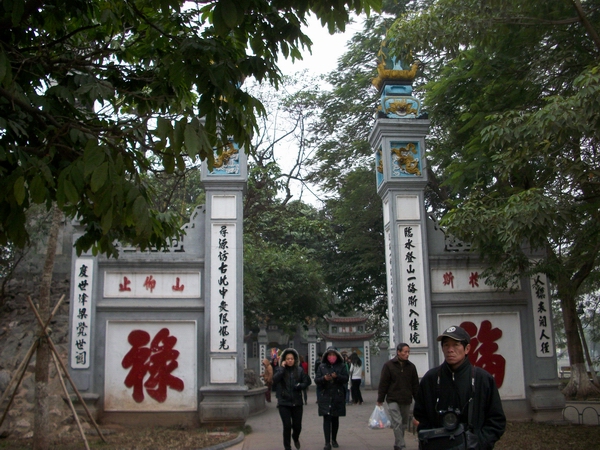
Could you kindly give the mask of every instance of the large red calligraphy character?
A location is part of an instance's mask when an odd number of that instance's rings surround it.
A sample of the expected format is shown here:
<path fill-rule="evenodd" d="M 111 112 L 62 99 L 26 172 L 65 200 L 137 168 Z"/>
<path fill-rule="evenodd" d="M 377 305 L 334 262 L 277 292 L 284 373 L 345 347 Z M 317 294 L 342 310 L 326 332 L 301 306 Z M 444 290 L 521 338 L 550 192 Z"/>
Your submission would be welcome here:
<path fill-rule="evenodd" d="M 502 386 L 505 375 L 506 361 L 502 355 L 496 353 L 499 347 L 496 341 L 502 337 L 502 330 L 498 328 L 492 328 L 491 321 L 485 320 L 481 322 L 479 330 L 475 324 L 471 322 L 463 322 L 460 326 L 466 330 L 472 338 L 470 343 L 471 347 L 469 358 L 472 364 L 485 370 L 493 376 L 499 389 Z"/>
<path fill-rule="evenodd" d="M 144 399 L 143 386 L 143 381 L 147 371 L 147 366 L 146 362 L 150 356 L 151 350 L 146 346 L 150 341 L 150 335 L 146 332 L 142 330 L 133 330 L 128 337 L 128 341 L 132 347 L 122 360 L 122 367 L 126 369 L 132 367 L 125 380 L 125 385 L 129 388 L 133 387 L 133 392 L 132 397 L 137 403 L 141 403 Z"/>
<path fill-rule="evenodd" d="M 125 379 L 125 385 L 129 388 L 133 387 L 132 398 L 140 404 L 144 399 L 144 386 L 149 396 L 162 403 L 167 399 L 167 387 L 181 392 L 184 388 L 184 381 L 170 374 L 178 367 L 177 359 L 179 355 L 179 351 L 173 349 L 177 341 L 176 336 L 169 336 L 168 328 L 163 328 L 156 334 L 149 347 L 145 347 L 150 341 L 150 335 L 142 330 L 133 330 L 127 338 L 132 347 L 122 360 L 122 365 L 124 369 L 132 368 Z M 149 378 L 144 382 L 147 373 Z"/>
<path fill-rule="evenodd" d="M 151 346 L 152 355 L 150 359 L 148 370 L 150 376 L 144 384 L 149 395 L 156 400 L 161 403 L 165 401 L 167 397 L 167 387 L 180 392 L 184 389 L 184 381 L 170 374 L 178 367 L 177 359 L 179 355 L 179 351 L 173 349 L 177 341 L 176 336 L 169 336 L 169 329 L 163 328 L 157 334 L 152 341 Z"/>

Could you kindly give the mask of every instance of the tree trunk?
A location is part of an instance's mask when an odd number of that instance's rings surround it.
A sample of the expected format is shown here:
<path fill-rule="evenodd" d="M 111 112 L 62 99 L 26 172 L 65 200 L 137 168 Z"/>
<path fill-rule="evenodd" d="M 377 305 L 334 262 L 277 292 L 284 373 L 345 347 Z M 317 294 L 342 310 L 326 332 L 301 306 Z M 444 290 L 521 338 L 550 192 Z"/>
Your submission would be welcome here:
<path fill-rule="evenodd" d="M 562 294 L 559 288 L 559 296 L 561 299 L 561 304 L 570 363 L 571 367 L 571 377 L 569 382 L 562 392 L 568 398 L 584 399 L 590 396 L 600 394 L 600 390 L 594 386 L 590 380 L 587 372 L 584 358 L 582 342 L 580 336 L 577 323 L 578 319 L 574 295 Z"/>
<path fill-rule="evenodd" d="M 600 387 L 596 373 L 593 364 L 589 351 L 586 338 L 582 324 L 579 316 L 577 316 L 577 321 L 578 329 L 582 343 L 589 373 L 590 373 L 592 383 L 597 387 Z"/>
<path fill-rule="evenodd" d="M 49 450 L 50 434 L 48 403 L 48 389 L 50 350 L 47 340 L 41 338 L 36 353 L 35 380 L 35 404 L 33 438 L 33 450 Z M 50 291 L 57 244 L 58 234 L 63 213 L 54 205 L 47 246 L 45 263 L 43 269 L 39 295 L 38 311 L 43 321 L 47 322 L 50 312 Z M 43 329 L 38 324 L 38 335 L 43 336 Z"/>

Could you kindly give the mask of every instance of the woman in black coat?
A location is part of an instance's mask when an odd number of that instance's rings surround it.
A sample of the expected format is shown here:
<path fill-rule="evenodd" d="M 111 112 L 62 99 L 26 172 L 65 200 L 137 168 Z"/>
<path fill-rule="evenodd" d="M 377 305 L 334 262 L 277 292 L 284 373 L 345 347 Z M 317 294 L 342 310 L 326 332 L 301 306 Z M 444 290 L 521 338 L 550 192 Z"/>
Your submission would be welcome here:
<path fill-rule="evenodd" d="M 302 429 L 303 401 L 302 391 L 308 387 L 311 383 L 311 379 L 303 370 L 299 365 L 299 356 L 296 350 L 289 348 L 283 351 L 281 355 L 280 365 L 276 370 L 272 378 L 273 384 L 272 388 L 276 391 L 279 412 L 283 427 L 283 441 L 285 450 L 291 450 L 291 439 L 293 438 L 294 444 L 296 449 L 300 449 L 299 437 Z"/>
<path fill-rule="evenodd" d="M 329 347 L 325 353 L 315 375 L 315 382 L 320 388 L 320 395 L 318 399 L 318 414 L 323 417 L 323 427 L 325 439 L 325 445 L 324 450 L 329 450 L 340 447 L 336 440 L 339 427 L 339 417 L 346 415 L 346 407 L 345 403 L 346 395 L 346 388 L 349 378 L 347 369 L 342 356 L 335 348 Z"/>

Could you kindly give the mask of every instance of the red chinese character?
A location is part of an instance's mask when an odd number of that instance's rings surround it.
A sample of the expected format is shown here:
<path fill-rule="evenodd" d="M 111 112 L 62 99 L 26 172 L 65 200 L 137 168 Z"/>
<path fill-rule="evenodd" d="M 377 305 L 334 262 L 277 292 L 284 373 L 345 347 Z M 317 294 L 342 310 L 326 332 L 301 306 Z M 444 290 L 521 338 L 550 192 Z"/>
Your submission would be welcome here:
<path fill-rule="evenodd" d="M 167 387 L 179 391 L 184 390 L 184 382 L 171 374 L 178 366 L 177 359 L 179 355 L 179 351 L 173 349 L 177 341 L 176 336 L 170 336 L 168 328 L 163 328 L 156 335 L 150 344 L 149 348 L 145 346 L 150 342 L 150 335 L 142 330 L 134 330 L 127 336 L 132 348 L 124 357 L 122 363 L 124 369 L 132 367 L 125 380 L 125 386 L 133 388 L 132 398 L 140 404 L 144 399 L 143 387 L 150 397 L 161 403 L 167 399 Z M 148 378 L 144 383 L 144 378 L 148 374 Z"/>
<path fill-rule="evenodd" d="M 501 338 L 503 333 L 501 329 L 492 327 L 491 321 L 485 320 L 480 325 L 479 332 L 475 323 L 469 322 L 463 322 L 460 326 L 464 328 L 472 337 L 470 342 L 471 348 L 469 354 L 469 358 L 472 364 L 489 372 L 495 379 L 498 389 L 502 386 L 505 375 L 506 361 L 502 355 L 496 353 L 499 347 L 496 341 Z"/>
<path fill-rule="evenodd" d="M 132 367 L 125 380 L 125 385 L 129 388 L 133 387 L 133 392 L 132 397 L 137 403 L 141 403 L 144 399 L 143 386 L 143 381 L 147 371 L 147 366 L 146 362 L 149 357 L 151 352 L 150 348 L 144 346 L 150 342 L 150 335 L 146 332 L 142 330 L 133 330 L 128 337 L 128 342 L 132 347 L 122 360 L 122 367 L 126 369 Z"/>
<path fill-rule="evenodd" d="M 469 277 L 469 283 L 473 288 L 475 287 L 479 287 L 478 281 L 479 277 L 479 276 L 478 272 L 471 272 L 470 276 Z"/>
<path fill-rule="evenodd" d="M 443 284 L 444 286 L 449 285 L 452 287 L 450 288 L 454 288 L 453 284 L 454 276 L 452 272 L 447 272 L 443 274 Z"/>
<path fill-rule="evenodd" d="M 125 275 L 123 278 L 123 283 L 119 283 L 119 290 L 120 292 L 127 291 L 131 291 L 131 289 L 129 286 L 131 282 Z"/>
<path fill-rule="evenodd" d="M 156 280 L 152 278 L 154 277 L 151 274 L 150 276 L 146 277 L 145 281 L 143 285 L 146 289 L 151 291 L 151 293 L 156 286 Z"/>
<path fill-rule="evenodd" d="M 180 278 L 178 277 L 176 277 L 176 285 L 172 286 L 172 290 L 175 291 L 183 291 L 184 289 L 184 285 L 182 284 L 180 284 Z"/>

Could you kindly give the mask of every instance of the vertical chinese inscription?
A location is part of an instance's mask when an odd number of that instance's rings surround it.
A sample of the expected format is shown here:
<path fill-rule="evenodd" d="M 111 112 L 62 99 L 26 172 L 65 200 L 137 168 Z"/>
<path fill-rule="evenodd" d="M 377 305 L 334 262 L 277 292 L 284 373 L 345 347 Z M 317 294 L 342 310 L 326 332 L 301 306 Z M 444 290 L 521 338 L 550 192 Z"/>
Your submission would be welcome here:
<path fill-rule="evenodd" d="M 424 278 L 424 260 L 422 239 L 420 225 L 401 225 L 399 232 L 400 260 L 401 306 L 403 329 L 403 339 L 413 347 L 422 347 L 427 346 L 426 312 Z"/>
<path fill-rule="evenodd" d="M 545 274 L 537 274 L 530 279 L 530 283 L 532 300 L 534 325 L 534 330 L 536 342 L 536 355 L 539 357 L 554 357 L 554 351 L 553 334 L 551 324 L 551 309 L 549 295 L 549 289 L 547 279 Z"/>
<path fill-rule="evenodd" d="M 386 228 L 385 233 L 386 264 L 387 285 L 389 326 L 390 347 L 394 347 L 397 341 L 396 337 L 397 335 L 394 326 L 396 313 L 394 292 L 393 265 L 393 255 L 391 233 L 389 228 Z"/>
<path fill-rule="evenodd" d="M 211 261 L 211 352 L 237 352 L 237 335 L 236 312 L 237 290 L 236 267 L 237 255 L 235 224 L 213 224 L 212 230 Z"/>
<path fill-rule="evenodd" d="M 71 367 L 74 369 L 84 369 L 89 368 L 91 331 L 93 303 L 93 260 L 88 258 L 78 258 L 75 263 L 74 284 L 74 293 L 71 322 L 72 323 L 71 334 Z"/>

